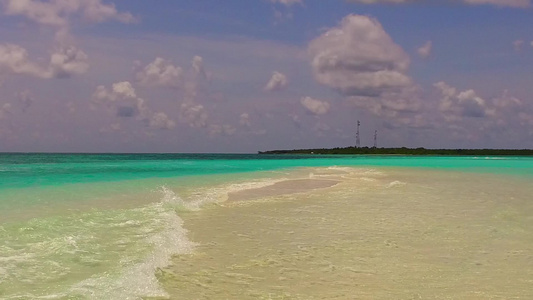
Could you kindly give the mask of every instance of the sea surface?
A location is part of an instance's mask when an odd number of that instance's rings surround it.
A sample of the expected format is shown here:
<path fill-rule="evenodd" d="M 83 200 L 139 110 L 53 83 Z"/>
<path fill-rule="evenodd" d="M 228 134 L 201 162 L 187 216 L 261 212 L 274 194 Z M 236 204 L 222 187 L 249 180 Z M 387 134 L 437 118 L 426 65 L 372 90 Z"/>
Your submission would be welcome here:
<path fill-rule="evenodd" d="M 533 299 L 533 157 L 341 156 L 309 155 L 199 154 L 28 154 L 0 153 L 0 299 Z"/>

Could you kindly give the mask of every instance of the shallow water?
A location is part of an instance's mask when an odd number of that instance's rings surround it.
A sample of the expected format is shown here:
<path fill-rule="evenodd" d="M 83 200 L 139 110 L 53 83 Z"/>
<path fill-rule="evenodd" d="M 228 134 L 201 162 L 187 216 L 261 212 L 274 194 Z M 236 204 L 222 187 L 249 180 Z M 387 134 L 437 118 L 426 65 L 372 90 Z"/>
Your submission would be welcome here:
<path fill-rule="evenodd" d="M 532 264 L 532 196 L 533 158 L 375 157 L 301 156 L 265 157 L 254 155 L 58 155 L 0 154 L 0 299 L 139 299 L 146 297 L 169 299 L 281 299 L 409 299 L 413 298 L 488 299 L 531 298 Z"/>
<path fill-rule="evenodd" d="M 521 182 L 492 175 L 467 175 L 454 172 L 407 170 L 367 170 L 354 168 L 340 170 L 333 175 L 329 169 L 322 177 L 341 181 L 337 186 L 298 194 L 274 195 L 258 200 L 227 203 L 223 206 L 183 215 L 190 239 L 200 244 L 192 254 L 177 256 L 172 265 L 159 275 L 161 280 L 173 299 L 529 299 L 533 297 L 533 235 L 529 229 L 533 226 L 532 186 L 526 181 Z M 320 176 L 321 169 L 307 170 L 315 177 Z"/>

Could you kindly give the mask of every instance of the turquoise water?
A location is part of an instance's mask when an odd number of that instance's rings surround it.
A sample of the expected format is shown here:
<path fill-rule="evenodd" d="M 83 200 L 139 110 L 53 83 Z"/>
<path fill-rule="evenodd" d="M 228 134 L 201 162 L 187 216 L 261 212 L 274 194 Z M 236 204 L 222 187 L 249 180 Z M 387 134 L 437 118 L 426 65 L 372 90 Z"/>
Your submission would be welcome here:
<path fill-rule="evenodd" d="M 450 157 L 376 156 L 325 156 L 313 155 L 291 156 L 231 154 L 0 154 L 0 299 L 139 299 L 144 296 L 166 296 L 155 275 L 158 269 L 168 265 L 173 254 L 192 253 L 196 245 L 189 239 L 180 216 L 188 211 L 200 209 L 204 205 L 222 202 L 229 192 L 269 185 L 278 180 L 286 172 L 295 168 L 341 166 L 373 168 L 394 168 L 441 170 L 470 174 L 474 179 L 479 174 L 492 174 L 525 182 L 533 178 L 533 157 Z"/>
<path fill-rule="evenodd" d="M 366 156 L 268 155 L 269 156 L 238 154 L 0 154 L 0 189 L 88 182 L 128 180 L 155 177 L 168 177 L 246 172 L 308 166 L 327 166 L 334 165 L 357 166 L 423 167 L 430 168 L 453 169 L 466 171 L 502 173 L 532 176 L 533 171 L 533 157 L 464 157 Z"/>

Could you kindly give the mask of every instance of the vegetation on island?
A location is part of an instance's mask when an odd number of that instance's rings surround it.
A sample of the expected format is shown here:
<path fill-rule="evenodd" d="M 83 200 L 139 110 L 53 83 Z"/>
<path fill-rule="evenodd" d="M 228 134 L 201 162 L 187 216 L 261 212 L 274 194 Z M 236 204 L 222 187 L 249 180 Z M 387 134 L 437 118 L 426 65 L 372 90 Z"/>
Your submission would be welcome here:
<path fill-rule="evenodd" d="M 342 148 L 338 147 L 329 149 L 324 148 L 320 149 L 305 149 L 285 150 L 259 151 L 258 154 L 313 154 L 342 155 L 433 155 L 468 156 L 529 156 L 533 155 L 533 149 L 440 149 L 412 148 L 403 147 L 399 148 L 385 148 L 363 147 L 346 147 Z"/>

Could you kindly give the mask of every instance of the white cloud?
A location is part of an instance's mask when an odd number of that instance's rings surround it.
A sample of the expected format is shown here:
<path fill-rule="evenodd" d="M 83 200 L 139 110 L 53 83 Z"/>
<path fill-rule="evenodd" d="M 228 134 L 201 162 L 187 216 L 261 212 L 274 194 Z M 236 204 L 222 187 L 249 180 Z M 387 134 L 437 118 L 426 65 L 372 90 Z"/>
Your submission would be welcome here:
<path fill-rule="evenodd" d="M 122 82 L 114 83 L 111 89 L 109 89 L 104 86 L 98 86 L 96 90 L 93 94 L 93 102 L 104 104 L 116 111 L 116 116 L 129 117 L 138 115 L 140 120 L 148 118 L 150 113 L 147 107 L 146 107 L 144 99 L 137 97 L 135 90 L 131 83 L 126 81 Z"/>
<path fill-rule="evenodd" d="M 135 90 L 130 82 L 124 81 L 122 82 L 114 83 L 109 91 L 105 86 L 98 86 L 97 89 L 93 95 L 93 98 L 97 100 L 107 100 L 113 102 L 122 100 L 133 99 L 137 98 Z"/>
<path fill-rule="evenodd" d="M 209 75 L 206 71 L 204 65 L 204 61 L 202 57 L 197 55 L 193 57 L 192 64 L 193 75 L 196 77 L 199 77 L 203 79 L 208 79 Z"/>
<path fill-rule="evenodd" d="M 511 127 L 517 126 L 509 126 L 509 124 L 516 123 L 521 127 L 533 125 L 533 108 L 531 105 L 527 106 L 525 102 L 513 96 L 512 97 L 506 89 L 502 94 L 502 95 L 493 99 L 491 103 L 495 112 L 496 121 L 499 126 L 507 127 L 511 130 L 517 130 Z"/>
<path fill-rule="evenodd" d="M 181 104 L 180 109 L 180 121 L 186 123 L 191 127 L 196 128 L 206 127 L 208 115 L 203 105 L 191 103 L 186 102 Z"/>
<path fill-rule="evenodd" d="M 439 124 L 440 127 L 445 128 L 450 131 L 450 135 L 456 139 L 471 140 L 492 140 L 495 142 L 505 142 L 514 143 L 521 137 L 533 134 L 531 127 L 533 124 L 533 111 L 531 105 L 517 98 L 510 95 L 508 91 L 504 91 L 501 95 L 491 99 L 482 97 L 475 91 L 471 89 L 460 91 L 443 82 L 438 82 L 433 85 L 440 91 L 442 99 L 440 103 L 439 110 L 447 124 Z M 519 145 L 523 144 L 523 140 Z"/>
<path fill-rule="evenodd" d="M 153 87 L 169 87 L 178 88 L 183 85 L 182 78 L 183 80 L 183 68 L 174 65 L 170 62 L 162 58 L 158 57 L 153 61 L 146 66 L 140 71 L 136 73 L 137 80 L 141 85 Z"/>
<path fill-rule="evenodd" d="M 305 98 L 301 98 L 300 103 L 310 112 L 316 115 L 322 115 L 328 113 L 330 109 L 330 105 L 328 102 L 315 99 L 314 99 L 310 97 L 303 97 Z"/>
<path fill-rule="evenodd" d="M 1 0 L 4 8 L 4 14 L 12 16 L 23 16 L 39 24 L 60 27 L 65 27 L 69 25 L 69 17 L 76 15 L 81 16 L 84 20 L 97 23 L 103 22 L 109 20 L 116 20 L 127 23 L 136 21 L 130 13 L 122 13 L 118 12 L 114 4 L 105 4 L 100 0 L 52 0 L 48 1 L 30 0 Z"/>
<path fill-rule="evenodd" d="M 275 3 L 277 3 L 282 4 L 286 6 L 290 6 L 294 4 L 303 4 L 303 0 L 270 0 L 270 2 Z"/>
<path fill-rule="evenodd" d="M 193 128 L 204 128 L 208 127 L 207 121 L 208 115 L 204 105 L 197 103 L 198 98 L 205 92 L 206 84 L 212 74 L 205 69 L 203 57 L 195 55 L 192 60 L 190 67 L 186 69 L 176 65 L 169 61 L 159 57 L 144 67 L 140 68 L 136 73 L 137 82 L 141 85 L 149 87 L 163 87 L 177 89 L 180 93 L 178 97 L 183 97 L 183 101 L 179 108 L 179 121 Z M 175 127 L 174 121 L 166 121 L 166 115 L 160 113 L 153 116 L 149 123 L 152 127 L 165 128 L 169 129 Z M 136 62 L 137 66 L 140 63 Z"/>
<path fill-rule="evenodd" d="M 516 107 L 514 108 L 520 107 L 523 105 L 523 101 L 515 97 L 511 96 L 507 90 L 505 90 L 502 94 L 502 96 L 494 99 L 494 105 L 498 108 L 502 109 Z"/>
<path fill-rule="evenodd" d="M 275 91 L 280 90 L 284 88 L 288 85 L 288 80 L 287 76 L 279 72 L 275 71 L 267 84 L 264 88 L 267 91 Z"/>
<path fill-rule="evenodd" d="M 81 50 L 75 47 L 71 46 L 62 48 L 57 52 L 52 54 L 50 61 L 50 67 L 51 77 L 60 78 L 69 77 L 73 75 L 78 75 L 86 73 L 89 67 L 88 60 L 88 56 Z"/>
<path fill-rule="evenodd" d="M 444 116 L 447 121 L 456 121 L 461 119 L 464 117 L 470 117 L 481 118 L 494 115 L 495 111 L 486 100 L 477 95 L 475 91 L 471 89 L 459 92 L 454 88 L 443 82 L 438 82 L 433 85 L 441 92 L 442 97 L 439 106 L 439 110 Z"/>
<path fill-rule="evenodd" d="M 381 97 L 353 96 L 347 98 L 347 101 L 357 107 L 362 108 L 370 112 L 374 115 L 388 120 L 391 124 L 399 122 L 405 125 L 405 120 L 412 120 L 413 115 L 423 115 L 423 102 L 420 96 L 420 89 L 415 86 L 403 89 L 401 92 L 387 93 L 382 94 Z"/>
<path fill-rule="evenodd" d="M 175 121 L 171 120 L 165 113 L 161 112 L 157 113 L 156 113 L 150 118 L 149 122 L 149 126 L 154 128 L 165 129 L 171 129 L 175 128 L 176 124 Z"/>
<path fill-rule="evenodd" d="M 182 90 L 185 94 L 186 101 L 194 101 L 198 94 L 202 89 L 203 84 L 210 79 L 211 73 L 205 70 L 203 58 L 199 56 L 194 56 L 192 60 L 190 68 L 186 70 L 178 66 L 174 65 L 169 61 L 159 57 L 147 65 L 143 68 L 136 72 L 136 78 L 138 83 L 144 86 L 153 87 L 167 87 Z"/>
<path fill-rule="evenodd" d="M 356 15 L 349 15 L 342 20 L 339 26 L 331 29 L 312 41 L 309 46 L 309 52 L 312 58 L 312 65 L 315 77 L 318 82 L 334 89 L 345 95 L 356 96 L 378 96 L 386 92 L 398 91 L 411 85 L 412 81 L 406 73 L 410 63 L 408 55 L 388 35 L 377 20 L 366 16 Z"/>
<path fill-rule="evenodd" d="M 171 120 L 167 114 L 163 112 L 152 112 L 147 106 L 145 100 L 137 96 L 135 89 L 131 83 L 127 81 L 113 83 L 111 89 L 109 89 L 104 86 L 98 86 L 93 94 L 93 103 L 98 104 L 104 104 L 112 109 L 117 117 L 132 117 L 137 116 L 138 121 L 142 121 L 149 127 L 159 129 L 173 129 L 176 125 L 175 121 Z"/>
<path fill-rule="evenodd" d="M 431 55 L 433 46 L 431 41 L 427 41 L 424 45 L 417 49 L 418 54 L 423 58 L 426 58 L 430 56 Z"/>
<path fill-rule="evenodd" d="M 0 74 L 6 75 L 13 74 L 27 75 L 46 79 L 55 78 L 64 78 L 85 73 L 89 68 L 87 55 L 82 51 L 74 47 L 63 47 L 51 55 L 49 65 L 44 67 L 31 61 L 29 58 L 27 50 L 17 45 L 10 44 L 0 45 Z"/>
<path fill-rule="evenodd" d="M 5 75 L 10 73 L 15 74 L 28 75 L 43 78 L 49 78 L 49 71 L 33 62 L 29 59 L 27 50 L 17 45 L 9 44 L 4 45 L 0 45 L 0 73 Z"/>
<path fill-rule="evenodd" d="M 113 93 L 123 98 L 137 98 L 135 90 L 131 84 L 131 83 L 126 81 L 124 82 L 114 83 L 112 87 L 112 89 Z"/>
<path fill-rule="evenodd" d="M 458 103 L 462 108 L 464 116 L 473 117 L 483 117 L 489 114 L 493 114 L 492 110 L 488 108 L 488 106 L 485 100 L 476 94 L 474 90 L 471 89 L 461 92 L 457 95 Z"/>

